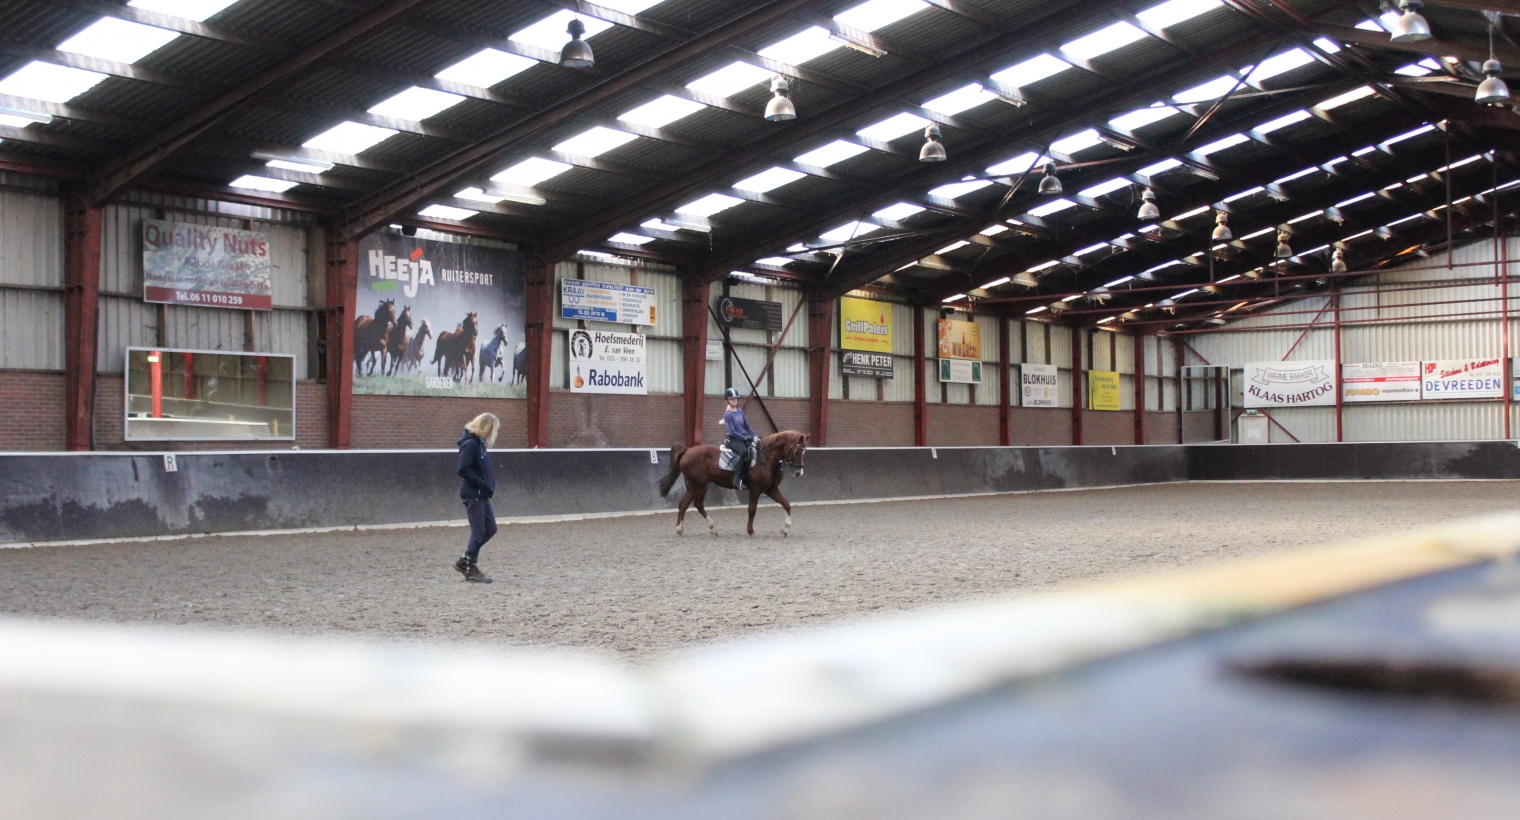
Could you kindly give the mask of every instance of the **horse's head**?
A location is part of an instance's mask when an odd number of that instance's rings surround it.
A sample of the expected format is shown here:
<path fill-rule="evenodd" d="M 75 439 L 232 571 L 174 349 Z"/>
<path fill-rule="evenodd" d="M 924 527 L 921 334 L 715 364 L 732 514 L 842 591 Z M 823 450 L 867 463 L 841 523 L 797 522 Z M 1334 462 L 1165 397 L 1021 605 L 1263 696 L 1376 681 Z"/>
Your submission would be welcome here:
<path fill-rule="evenodd" d="M 469 312 L 463 322 L 461 326 L 463 330 L 472 336 L 476 333 L 478 328 L 477 319 L 477 313 L 473 312 Z"/>
<path fill-rule="evenodd" d="M 396 315 L 394 309 L 395 299 L 389 299 L 387 300 L 381 300 L 374 315 L 374 321 L 378 324 L 385 324 L 394 321 Z"/>
<path fill-rule="evenodd" d="M 795 477 L 800 478 L 804 475 L 808 434 L 804 433 L 789 432 L 781 443 L 781 464 L 793 467 Z"/>
<path fill-rule="evenodd" d="M 413 323 L 411 314 L 410 305 L 404 307 L 402 312 L 399 318 L 396 322 L 398 327 L 409 328 L 413 327 Z"/>
<path fill-rule="evenodd" d="M 506 325 L 504 324 L 496 328 L 493 338 L 499 342 L 504 342 L 506 334 Z"/>
<path fill-rule="evenodd" d="M 424 317 L 421 321 L 416 336 L 423 339 L 430 337 L 431 335 L 430 323 L 428 318 Z"/>

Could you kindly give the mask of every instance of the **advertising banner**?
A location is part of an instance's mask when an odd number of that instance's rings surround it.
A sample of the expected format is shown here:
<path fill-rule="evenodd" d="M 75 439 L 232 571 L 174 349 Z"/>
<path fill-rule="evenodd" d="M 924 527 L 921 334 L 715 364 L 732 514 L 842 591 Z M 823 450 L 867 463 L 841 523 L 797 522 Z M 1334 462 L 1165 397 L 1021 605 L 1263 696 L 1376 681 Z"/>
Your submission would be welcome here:
<path fill-rule="evenodd" d="M 1102 371 L 1092 370 L 1087 372 L 1088 378 L 1088 409 L 1097 410 L 1121 410 L 1120 373 L 1113 371 Z"/>
<path fill-rule="evenodd" d="M 1520 358 L 1515 358 L 1511 360 L 1512 368 L 1511 380 L 1514 392 L 1512 398 L 1513 401 L 1520 402 Z"/>
<path fill-rule="evenodd" d="M 981 357 L 980 344 L 980 326 L 973 322 L 941 318 L 938 322 L 938 350 L 940 359 L 966 359 L 980 361 Z"/>
<path fill-rule="evenodd" d="M 841 297 L 840 302 L 840 348 L 844 350 L 855 350 L 891 354 L 892 348 L 891 303 L 846 297 Z"/>
<path fill-rule="evenodd" d="M 722 297 L 719 302 L 718 314 L 724 325 L 730 328 L 778 331 L 783 330 L 782 304 L 777 302 L 754 300 L 731 297 Z"/>
<path fill-rule="evenodd" d="M 564 319 L 610 322 L 624 324 L 652 326 L 656 324 L 656 294 L 654 289 L 635 286 L 565 278 L 562 282 L 561 314 Z"/>
<path fill-rule="evenodd" d="M 1020 364 L 1021 394 L 1023 407 L 1056 407 L 1058 399 L 1058 381 L 1057 368 L 1054 364 Z"/>
<path fill-rule="evenodd" d="M 143 220 L 143 243 L 144 300 L 149 302 L 247 309 L 272 310 L 272 282 L 268 235 L 256 232 L 155 220 Z"/>
<path fill-rule="evenodd" d="M 645 395 L 648 391 L 646 377 L 645 336 L 637 333 L 616 333 L 582 330 L 574 330 L 570 332 L 569 345 L 571 364 L 571 393 L 605 393 Z"/>
<path fill-rule="evenodd" d="M 379 233 L 361 239 L 354 338 L 355 394 L 418 395 L 521 398 L 526 395 L 525 286 L 522 255 L 515 251 Z"/>
<path fill-rule="evenodd" d="M 1336 402 L 1336 363 L 1331 360 L 1310 360 L 1306 361 L 1247 363 L 1244 368 L 1245 389 L 1244 402 L 1246 407 L 1280 407 L 1333 406 Z"/>
<path fill-rule="evenodd" d="M 1421 397 L 1421 362 L 1386 362 L 1378 363 L 1342 364 L 1341 390 L 1344 403 L 1418 401 Z"/>
<path fill-rule="evenodd" d="M 724 352 L 723 341 L 720 339 L 710 339 L 706 340 L 705 361 L 724 361 Z"/>
<path fill-rule="evenodd" d="M 1504 392 L 1502 360 L 1497 358 L 1470 360 L 1444 360 L 1423 362 L 1422 397 L 1428 400 L 1503 398 Z"/>
<path fill-rule="evenodd" d="M 874 353 L 855 351 L 842 351 L 841 368 L 842 375 L 892 379 L 894 374 L 893 359 L 890 354 Z"/>
<path fill-rule="evenodd" d="M 982 380 L 982 362 L 969 360 L 941 358 L 939 362 L 940 381 L 954 383 L 969 383 L 980 384 Z"/>

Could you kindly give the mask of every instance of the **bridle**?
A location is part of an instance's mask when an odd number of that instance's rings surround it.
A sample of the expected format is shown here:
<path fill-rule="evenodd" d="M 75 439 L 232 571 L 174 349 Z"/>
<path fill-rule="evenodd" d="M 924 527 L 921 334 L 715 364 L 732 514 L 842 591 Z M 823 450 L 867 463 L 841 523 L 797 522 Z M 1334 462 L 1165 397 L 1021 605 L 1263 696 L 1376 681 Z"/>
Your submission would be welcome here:
<path fill-rule="evenodd" d="M 794 457 L 801 458 L 797 452 L 800 446 L 805 454 L 805 446 L 800 438 L 799 439 L 792 442 L 782 453 L 781 462 L 783 468 L 788 467 L 792 467 L 794 471 L 794 477 L 800 478 L 804 475 L 805 465 L 802 461 L 793 461 Z"/>

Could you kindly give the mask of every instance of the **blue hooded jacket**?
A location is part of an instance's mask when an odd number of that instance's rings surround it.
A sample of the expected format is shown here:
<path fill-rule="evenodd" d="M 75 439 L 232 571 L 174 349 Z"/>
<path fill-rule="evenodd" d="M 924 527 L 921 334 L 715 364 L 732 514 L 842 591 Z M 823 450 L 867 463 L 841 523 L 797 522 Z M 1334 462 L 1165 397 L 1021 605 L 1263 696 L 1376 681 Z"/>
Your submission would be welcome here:
<path fill-rule="evenodd" d="M 457 472 L 462 480 L 460 495 L 462 499 L 492 498 L 494 494 L 494 474 L 485 444 L 478 436 L 471 432 L 465 430 L 457 441 L 459 448 L 459 459 Z"/>

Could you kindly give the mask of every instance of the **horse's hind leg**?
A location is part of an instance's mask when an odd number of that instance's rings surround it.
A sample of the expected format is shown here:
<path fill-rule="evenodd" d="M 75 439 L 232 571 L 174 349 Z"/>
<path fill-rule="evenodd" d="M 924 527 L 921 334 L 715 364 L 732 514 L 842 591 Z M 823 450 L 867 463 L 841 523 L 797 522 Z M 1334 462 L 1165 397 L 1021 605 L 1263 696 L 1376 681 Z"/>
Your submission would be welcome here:
<path fill-rule="evenodd" d="M 779 503 L 783 508 L 786 515 L 782 531 L 783 538 L 789 536 L 789 529 L 792 522 L 790 504 L 782 494 L 777 486 L 772 488 L 765 493 Z"/>
<path fill-rule="evenodd" d="M 700 487 L 695 499 L 695 504 L 697 509 L 703 516 L 709 528 L 710 534 L 716 537 L 717 535 L 715 522 L 705 510 L 705 497 L 708 485 L 704 482 Z"/>

